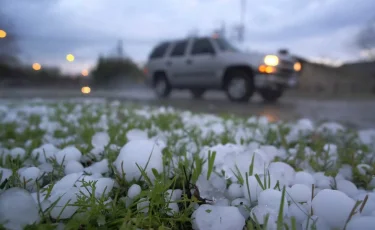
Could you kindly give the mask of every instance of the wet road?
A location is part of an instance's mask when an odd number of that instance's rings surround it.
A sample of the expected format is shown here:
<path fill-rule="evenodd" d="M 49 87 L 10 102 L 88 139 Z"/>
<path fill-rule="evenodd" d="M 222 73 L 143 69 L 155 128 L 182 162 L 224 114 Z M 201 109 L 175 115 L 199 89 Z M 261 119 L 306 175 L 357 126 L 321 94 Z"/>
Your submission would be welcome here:
<path fill-rule="evenodd" d="M 200 100 L 193 100 L 188 92 L 180 91 L 174 92 L 169 99 L 160 100 L 154 96 L 153 92 L 146 88 L 138 87 L 129 89 L 109 91 L 93 91 L 88 95 L 83 95 L 79 89 L 75 90 L 57 90 L 35 89 L 0 89 L 0 98 L 8 100 L 11 99 L 18 99 L 44 98 L 51 99 L 74 98 L 101 98 L 134 101 L 144 104 L 159 105 L 169 105 L 178 108 L 191 110 L 197 112 L 222 113 L 230 113 L 247 116 L 254 115 L 262 115 L 266 116 L 271 120 L 293 120 L 299 118 L 309 118 L 315 121 L 329 120 L 341 122 L 352 127 L 361 128 L 375 128 L 375 101 L 374 97 L 370 98 L 352 99 L 316 99 L 286 95 L 278 102 L 274 104 L 265 104 L 258 96 L 254 96 L 249 103 L 233 103 L 227 100 L 224 93 L 218 92 L 209 92 Z"/>

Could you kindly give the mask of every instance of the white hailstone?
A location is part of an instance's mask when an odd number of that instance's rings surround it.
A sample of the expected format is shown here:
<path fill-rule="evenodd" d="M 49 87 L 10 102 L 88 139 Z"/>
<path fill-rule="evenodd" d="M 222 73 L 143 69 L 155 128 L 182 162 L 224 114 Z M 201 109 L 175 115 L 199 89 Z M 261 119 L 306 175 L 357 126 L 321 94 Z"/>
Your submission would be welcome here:
<path fill-rule="evenodd" d="M 82 154 L 76 147 L 72 146 L 69 146 L 56 153 L 56 160 L 59 165 L 64 164 L 62 163 L 66 164 L 70 161 L 75 160 L 73 161 L 78 161 L 81 159 L 82 155 Z"/>
<path fill-rule="evenodd" d="M 109 172 L 109 166 L 108 159 L 103 159 L 102 161 L 98 162 L 95 163 L 84 169 L 85 172 L 93 174 L 97 173 L 102 174 Z"/>
<path fill-rule="evenodd" d="M 48 163 L 43 163 L 38 166 L 38 167 L 41 171 L 41 172 L 45 173 L 49 173 L 53 172 L 54 169 L 52 164 Z"/>
<path fill-rule="evenodd" d="M 100 197 L 102 197 L 102 195 L 106 196 L 112 191 L 114 184 L 114 180 L 110 178 L 98 178 L 95 185 L 96 189 L 95 192 L 95 196 L 99 198 Z"/>
<path fill-rule="evenodd" d="M 227 190 L 227 194 L 229 199 L 234 200 L 234 199 L 243 197 L 244 195 L 242 187 L 242 185 L 236 183 L 232 183 L 228 188 Z"/>
<path fill-rule="evenodd" d="M 13 174 L 11 169 L 1 168 L 0 166 L 0 173 L 2 176 L 0 179 L 0 184 L 1 184 L 10 177 L 13 175 L 11 174 Z"/>
<path fill-rule="evenodd" d="M 373 145 L 371 144 L 375 143 L 375 129 L 367 129 L 363 130 L 359 130 L 358 133 L 359 140 L 363 143 L 367 145 Z"/>
<path fill-rule="evenodd" d="M 181 200 L 182 196 L 182 192 L 184 192 L 180 189 L 179 189 L 171 190 L 173 189 L 168 189 L 165 194 L 165 198 L 168 202 L 168 200 L 175 201 Z"/>
<path fill-rule="evenodd" d="M 326 221 L 322 217 L 314 216 L 316 215 L 309 217 L 308 217 L 303 221 L 301 226 L 303 230 L 304 229 L 309 229 L 326 230 L 330 230 L 332 229 Z"/>
<path fill-rule="evenodd" d="M 69 189 L 61 190 L 56 191 L 49 199 L 50 202 L 53 203 L 57 202 L 55 206 L 52 207 L 50 214 L 50 216 L 54 219 L 60 218 L 61 219 L 67 219 L 73 216 L 73 214 L 77 211 L 78 207 L 73 205 L 77 200 L 77 195 L 79 195 L 79 189 L 74 187 L 70 187 Z M 73 174 L 68 174 L 71 175 Z"/>
<path fill-rule="evenodd" d="M 216 200 L 215 201 L 213 205 L 216 206 L 228 206 L 230 205 L 230 201 L 228 199 L 224 198 L 220 198 Z"/>
<path fill-rule="evenodd" d="M 295 175 L 296 174 L 294 169 L 289 165 L 283 162 L 273 162 L 269 165 L 268 170 L 271 175 L 278 175 L 278 178 L 282 179 L 286 184 L 287 185 L 291 185 L 294 179 Z"/>
<path fill-rule="evenodd" d="M 251 209 L 250 216 L 254 221 L 258 221 L 258 223 L 262 225 L 265 224 L 265 219 L 268 214 L 269 217 L 268 222 L 266 223 L 270 223 L 270 221 L 277 219 L 278 213 L 276 210 L 265 205 L 259 205 L 259 204 L 257 205 Z"/>
<path fill-rule="evenodd" d="M 94 134 L 91 142 L 93 147 L 94 146 L 96 148 L 102 148 L 106 147 L 109 143 L 110 142 L 110 138 L 107 132 L 99 132 L 95 134 Z"/>
<path fill-rule="evenodd" d="M 366 197 L 367 195 L 368 197 L 366 203 L 363 209 L 361 214 L 367 216 L 367 215 L 371 215 L 372 212 L 375 212 L 375 193 L 373 192 L 369 193 L 365 193 L 359 194 L 355 197 L 355 200 L 360 201 L 364 201 Z"/>
<path fill-rule="evenodd" d="M 240 212 L 246 220 L 250 215 L 250 209 L 251 205 L 249 200 L 242 198 L 237 198 L 231 202 L 231 206 L 234 206 L 238 208 Z"/>
<path fill-rule="evenodd" d="M 140 195 L 141 191 L 142 191 L 141 186 L 137 184 L 133 184 L 133 186 L 132 184 L 128 190 L 127 196 L 131 199 L 133 199 L 137 196 Z"/>
<path fill-rule="evenodd" d="M 297 223 L 301 223 L 308 217 L 310 212 L 308 208 L 308 205 L 304 204 L 296 203 L 292 203 L 289 207 L 289 211 L 288 215 L 291 217 L 295 217 Z"/>
<path fill-rule="evenodd" d="M 248 179 L 242 188 L 244 196 L 244 197 L 252 202 L 257 201 L 258 199 L 257 191 L 258 191 L 261 189 L 259 184 L 255 176 L 249 176 Z"/>
<path fill-rule="evenodd" d="M 19 188 L 10 188 L 1 193 L 0 194 L 0 223 L 5 223 L 4 226 L 7 229 L 23 229 L 27 225 L 28 225 L 40 222 L 39 210 L 37 204 L 34 200 L 32 196 L 26 190 Z"/>
<path fill-rule="evenodd" d="M 264 205 L 270 208 L 276 210 L 274 211 L 279 211 L 281 204 L 282 196 L 282 192 L 277 190 L 271 189 L 267 189 L 261 192 L 260 193 L 258 199 L 258 204 L 260 205 Z M 283 212 L 284 216 L 288 214 L 288 203 L 286 197 L 286 195 L 284 199 L 284 203 Z"/>
<path fill-rule="evenodd" d="M 74 160 L 67 162 L 67 164 L 65 166 L 64 171 L 66 175 L 73 173 L 76 173 L 83 172 L 84 167 L 83 166 L 81 163 Z"/>
<path fill-rule="evenodd" d="M 149 138 L 147 132 L 144 131 L 139 129 L 134 129 L 127 131 L 126 136 L 128 141 L 139 140 L 148 140 Z"/>
<path fill-rule="evenodd" d="M 369 173 L 367 172 L 371 172 L 372 168 L 370 165 L 366 164 L 358 164 L 357 167 L 358 172 L 362 175 L 366 175 Z"/>
<path fill-rule="evenodd" d="M 154 181 L 155 177 L 152 171 L 153 168 L 161 174 L 163 170 L 163 165 L 162 152 L 160 148 L 153 141 L 147 140 L 134 140 L 127 143 L 121 150 L 114 164 L 119 174 L 125 173 L 125 178 L 128 182 L 134 179 L 138 180 L 142 174 L 138 166 L 143 170 L 144 170 L 151 181 Z"/>
<path fill-rule="evenodd" d="M 223 230 L 227 229 L 236 230 L 242 230 L 245 225 L 245 219 L 236 207 L 214 206 L 205 204 L 198 207 L 199 208 L 193 212 L 192 217 L 192 221 L 193 229 L 198 230 Z"/>
<path fill-rule="evenodd" d="M 45 163 L 48 161 L 46 160 L 52 158 L 56 155 L 55 154 L 60 150 L 51 144 L 45 144 L 34 150 L 31 153 L 34 158 L 38 157 L 37 158 L 40 163 Z"/>
<path fill-rule="evenodd" d="M 21 159 L 23 159 L 25 157 L 26 153 L 25 149 L 17 147 L 15 148 L 14 148 L 10 150 L 10 154 L 12 157 L 14 159 L 18 157 Z"/>
<path fill-rule="evenodd" d="M 60 193 L 60 191 L 65 191 L 74 186 L 76 182 L 82 175 L 82 173 L 73 173 L 65 176 L 55 183 L 55 184 L 52 189 L 52 192 L 50 193 Z"/>
<path fill-rule="evenodd" d="M 352 180 L 353 176 L 352 167 L 349 165 L 346 164 L 342 166 L 339 170 L 338 174 L 342 175 L 344 178 L 344 179 L 348 180 Z"/>
<path fill-rule="evenodd" d="M 346 180 L 337 180 L 336 183 L 337 190 L 344 192 L 347 195 L 352 198 L 356 196 L 359 192 L 355 184 L 350 181 Z"/>
<path fill-rule="evenodd" d="M 120 199 L 123 203 L 124 205 L 125 203 L 125 207 L 128 208 L 132 205 L 133 201 L 134 200 L 130 198 L 126 196 L 127 197 L 121 197 Z"/>
<path fill-rule="evenodd" d="M 20 178 L 22 182 L 26 183 L 26 186 L 28 190 L 33 190 L 37 188 L 36 184 L 36 180 L 40 177 L 41 173 L 41 171 L 39 168 L 35 167 L 31 167 L 27 168 L 22 168 L 18 170 L 18 173 Z"/>
<path fill-rule="evenodd" d="M 336 190 L 324 189 L 317 194 L 314 198 L 312 202 L 313 213 L 326 221 L 331 228 L 338 228 L 342 229 L 343 228 L 348 217 L 351 211 L 355 204 L 355 201 L 347 196 L 345 193 Z"/>
<path fill-rule="evenodd" d="M 348 223 L 346 227 L 346 230 L 373 230 L 375 225 L 375 218 L 371 216 L 359 216 L 361 217 L 352 218 Z"/>
<path fill-rule="evenodd" d="M 322 124 L 317 128 L 317 130 L 320 134 L 321 133 L 332 135 L 335 135 L 340 132 L 345 131 L 345 127 L 342 125 L 336 122 L 326 122 Z"/>
<path fill-rule="evenodd" d="M 148 213 L 149 209 L 150 201 L 149 201 L 145 198 L 141 198 L 137 204 L 137 208 L 138 212 L 142 212 L 146 214 Z"/>
<path fill-rule="evenodd" d="M 304 184 L 310 187 L 312 187 L 313 184 L 315 184 L 315 180 L 313 176 L 310 173 L 301 171 L 295 174 L 295 177 L 294 184 Z"/>
<path fill-rule="evenodd" d="M 306 185 L 302 184 L 295 184 L 289 189 L 288 190 L 288 194 L 291 198 L 292 201 L 297 202 L 306 202 L 312 199 L 312 192 L 311 188 Z"/>

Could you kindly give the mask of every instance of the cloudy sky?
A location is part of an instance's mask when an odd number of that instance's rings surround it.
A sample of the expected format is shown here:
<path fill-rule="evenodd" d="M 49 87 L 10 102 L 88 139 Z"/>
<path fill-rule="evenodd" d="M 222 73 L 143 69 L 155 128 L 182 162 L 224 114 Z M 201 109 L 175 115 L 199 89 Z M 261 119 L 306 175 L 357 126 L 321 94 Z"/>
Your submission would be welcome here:
<path fill-rule="evenodd" d="M 145 60 L 153 45 L 164 39 L 185 37 L 189 32 L 196 29 L 201 34 L 208 34 L 225 22 L 228 30 L 240 21 L 240 0 L 0 0 L 2 10 L 12 24 L 18 38 L 24 60 L 30 62 L 39 62 L 43 65 L 58 65 L 65 71 L 77 71 L 92 66 L 99 54 L 107 55 L 114 52 L 118 40 L 122 38 L 125 53 L 135 60 L 141 62 Z M 247 0 L 246 21 L 246 42 L 242 45 L 248 49 L 266 52 L 275 51 L 280 48 L 287 48 L 293 53 L 309 58 L 324 57 L 347 60 L 358 58 L 360 53 L 354 42 L 354 36 L 370 19 L 374 18 L 375 0 Z M 64 56 L 69 53 L 73 53 L 77 60 L 73 63 L 66 63 Z"/>

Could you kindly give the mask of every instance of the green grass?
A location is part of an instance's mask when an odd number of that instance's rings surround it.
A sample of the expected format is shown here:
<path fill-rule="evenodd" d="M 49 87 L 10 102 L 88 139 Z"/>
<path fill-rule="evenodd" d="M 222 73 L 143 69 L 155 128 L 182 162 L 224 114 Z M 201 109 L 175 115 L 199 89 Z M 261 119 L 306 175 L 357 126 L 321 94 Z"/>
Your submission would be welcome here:
<path fill-rule="evenodd" d="M 89 193 L 81 194 L 73 205 L 78 208 L 74 216 L 67 220 L 54 219 L 49 216 L 54 203 L 50 208 L 40 210 L 41 222 L 27 227 L 25 229 L 54 229 L 60 224 L 64 224 L 65 229 L 192 229 L 191 216 L 196 206 L 206 202 L 197 192 L 192 194 L 190 190 L 204 171 L 205 164 L 208 169 L 204 177 L 208 180 L 213 174 L 223 175 L 215 169 L 215 161 L 218 157 L 219 152 L 210 152 L 208 159 L 201 158 L 198 153 L 203 147 L 238 142 L 238 144 L 249 144 L 255 141 L 263 145 L 272 145 L 286 150 L 288 157 L 275 159 L 289 164 L 297 170 L 303 169 L 306 161 L 315 172 L 324 172 L 334 177 L 342 165 L 347 164 L 353 167 L 353 183 L 364 189 L 372 189 L 370 182 L 375 171 L 371 170 L 364 175 L 359 172 L 356 166 L 362 163 L 368 164 L 375 169 L 374 161 L 368 157 L 373 149 L 359 142 L 355 131 L 349 130 L 334 136 L 313 132 L 290 144 L 286 138 L 290 130 L 290 124 L 282 123 L 272 124 L 273 128 L 265 127 L 255 123 L 249 123 L 246 119 L 233 116 L 215 117 L 217 123 L 224 124 L 224 133 L 216 133 L 211 129 L 204 133 L 201 128 L 202 124 L 188 125 L 183 113 L 178 111 L 162 112 L 152 108 L 144 109 L 137 106 L 118 103 L 37 103 L 40 109 L 48 108 L 49 113 L 33 114 L 15 108 L 23 108 L 20 104 L 10 105 L 11 110 L 17 112 L 17 120 L 0 121 L 0 140 L 2 149 L 10 149 L 20 147 L 26 150 L 26 157 L 13 159 L 9 156 L 0 159 L 0 167 L 12 170 L 12 176 L 0 184 L 0 189 L 18 187 L 27 189 L 27 182 L 22 180 L 17 173 L 27 159 L 30 164 L 39 165 L 31 155 L 32 150 L 52 140 L 57 148 L 63 148 L 70 145 L 76 146 L 84 155 L 88 155 L 92 148 L 91 139 L 96 132 L 106 131 L 111 139 L 110 144 L 121 147 L 127 143 L 126 132 L 133 129 L 146 130 L 149 136 L 165 134 L 167 147 L 163 150 L 164 172 L 152 171 L 156 179 L 153 183 L 141 167 L 142 179 L 127 182 L 112 166 L 105 176 L 114 178 L 117 185 L 107 196 L 95 197 L 95 182 L 83 182 Z M 37 190 L 48 197 L 55 183 L 64 176 L 64 167 L 51 159 L 48 161 L 55 166 L 52 172 L 39 177 Z M 129 188 L 134 182 L 142 186 L 142 193 L 126 206 L 124 198 Z M 230 123 L 234 124 L 236 128 L 245 128 L 249 130 L 258 130 L 263 138 L 261 141 L 256 135 L 248 135 L 236 140 L 236 131 Z M 282 215 L 284 209 L 280 208 L 277 220 L 277 229 L 296 229 L 296 222 L 292 220 L 290 225 L 285 224 Z M 180 201 L 171 201 L 163 195 L 169 189 L 180 189 L 184 192 Z M 247 175 L 253 175 L 254 159 L 249 164 L 249 170 L 244 178 L 239 171 L 234 172 L 239 182 L 245 186 L 249 184 Z M 111 165 L 117 157 L 119 151 L 107 146 L 101 159 L 106 158 Z M 323 146 L 328 143 L 337 145 L 338 158 L 333 160 Z M 248 218 L 244 229 L 265 229 L 256 220 Z M 271 187 L 270 178 L 265 176 L 263 180 L 256 174 L 256 179 L 263 190 Z M 147 214 L 136 208 L 146 200 L 149 202 Z M 178 204 L 180 212 L 172 214 L 168 206 L 174 202 Z M 276 189 L 282 191 L 282 208 L 288 192 L 277 184 Z M 313 155 L 306 155 L 306 147 L 316 151 Z M 55 122 L 56 127 L 44 128 L 48 122 Z M 191 162 L 187 156 L 187 151 L 194 155 Z M 197 121 L 202 121 L 204 117 L 197 117 Z M 171 174 L 167 173 L 172 166 L 173 170 Z M 231 182 L 227 179 L 227 188 Z M 0 112 L 0 117 L 7 115 Z M 198 148 L 191 148 L 191 144 Z"/>

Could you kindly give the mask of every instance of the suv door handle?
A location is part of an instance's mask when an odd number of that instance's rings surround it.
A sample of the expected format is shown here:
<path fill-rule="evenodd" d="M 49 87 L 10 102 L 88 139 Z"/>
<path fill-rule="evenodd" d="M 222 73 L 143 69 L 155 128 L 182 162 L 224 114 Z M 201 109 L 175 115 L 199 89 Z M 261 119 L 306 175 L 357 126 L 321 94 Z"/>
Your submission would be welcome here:
<path fill-rule="evenodd" d="M 188 65 L 192 64 L 192 60 L 191 59 L 187 59 L 186 62 Z"/>
<path fill-rule="evenodd" d="M 172 62 L 171 61 L 167 61 L 166 64 L 166 65 L 171 66 L 172 64 Z"/>

